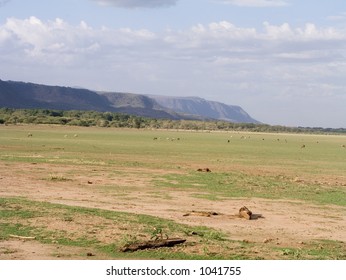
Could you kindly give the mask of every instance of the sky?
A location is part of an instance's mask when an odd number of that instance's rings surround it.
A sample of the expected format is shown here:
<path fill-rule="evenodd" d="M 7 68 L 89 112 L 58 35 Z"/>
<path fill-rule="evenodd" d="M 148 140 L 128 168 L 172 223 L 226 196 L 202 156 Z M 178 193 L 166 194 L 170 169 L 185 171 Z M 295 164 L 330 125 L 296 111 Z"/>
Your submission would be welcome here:
<path fill-rule="evenodd" d="M 0 79 L 64 86 L 80 87 L 96 90 L 172 96 L 195 96 L 232 105 L 239 105 L 254 118 L 264 123 L 274 125 L 346 128 L 346 0 L 116 0 L 0 0 Z"/>

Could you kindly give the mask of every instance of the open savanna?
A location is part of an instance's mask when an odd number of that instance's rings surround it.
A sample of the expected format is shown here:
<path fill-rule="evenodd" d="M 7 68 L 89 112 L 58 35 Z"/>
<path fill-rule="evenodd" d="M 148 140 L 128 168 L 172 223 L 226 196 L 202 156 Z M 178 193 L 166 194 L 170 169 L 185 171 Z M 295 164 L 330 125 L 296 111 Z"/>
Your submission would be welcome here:
<path fill-rule="evenodd" d="M 74 127 L 39 125 L 0 126 L 0 259 L 222 259 L 346 259 L 346 137 L 337 135 L 268 134 L 237 132 L 208 132 Z M 120 252 L 122 246 L 139 241 L 146 241 L 155 237 L 186 238 L 185 244 L 169 248 L 152 249 L 128 253 Z M 247 206 L 255 215 L 253 220 L 240 219 L 237 214 L 241 206 Z M 196 215 L 201 212 L 213 212 L 219 214 L 210 216 Z M 209 168 L 212 172 L 200 172 L 196 170 Z M 19 237 L 35 237 L 24 240 Z"/>

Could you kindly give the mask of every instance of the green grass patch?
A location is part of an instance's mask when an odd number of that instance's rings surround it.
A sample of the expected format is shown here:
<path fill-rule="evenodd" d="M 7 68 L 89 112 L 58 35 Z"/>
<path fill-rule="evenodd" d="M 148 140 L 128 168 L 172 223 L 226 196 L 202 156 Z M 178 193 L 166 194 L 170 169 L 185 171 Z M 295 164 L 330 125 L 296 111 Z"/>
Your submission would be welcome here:
<path fill-rule="evenodd" d="M 214 200 L 225 198 L 250 197 L 256 197 L 270 199 L 294 199 L 303 200 L 315 203 L 339 205 L 340 206 L 346 206 L 346 189 L 340 186 L 329 186 L 327 187 L 319 185 L 306 183 L 302 184 L 282 176 L 259 176 L 237 172 L 218 173 L 214 172 L 209 173 L 193 172 L 186 174 L 173 174 L 165 175 L 154 183 L 160 188 L 164 187 L 188 189 L 201 191 L 207 193 L 198 194 L 198 197 Z"/>
<path fill-rule="evenodd" d="M 346 260 L 346 244 L 340 241 L 326 240 L 316 240 L 306 244 L 302 244 L 300 248 L 280 248 L 278 249 L 284 259 L 297 260 L 303 259 L 318 260 Z"/>
<path fill-rule="evenodd" d="M 68 206 L 43 202 L 36 202 L 25 199 L 17 198 L 0 198 L 0 224 L 1 228 L 0 239 L 5 240 L 10 238 L 10 235 L 29 236 L 34 236 L 36 240 L 44 244 L 57 244 L 98 250 L 108 254 L 112 257 L 122 258 L 177 259 L 207 259 L 211 257 L 218 259 L 229 258 L 227 252 L 223 251 L 209 255 L 204 255 L 203 251 L 192 253 L 184 252 L 185 250 L 196 246 L 200 247 L 207 243 L 209 247 L 219 246 L 219 242 L 224 243 L 229 242 L 225 234 L 219 231 L 204 227 L 191 227 L 177 223 L 173 221 L 146 215 L 138 215 L 122 212 L 111 211 L 89 208 Z M 68 223 L 74 223 L 77 215 L 87 222 L 96 218 L 102 218 L 109 222 L 95 225 L 96 228 L 105 229 L 111 225 L 116 225 L 116 228 L 127 227 L 128 231 L 122 235 L 114 236 L 114 239 L 107 244 L 98 240 L 97 236 L 91 236 L 74 231 L 67 231 L 63 226 L 59 229 L 53 230 L 49 229 L 49 218 L 53 218 Z M 164 248 L 157 250 L 149 250 L 141 252 L 127 253 L 120 253 L 119 248 L 125 244 L 131 242 L 148 240 L 157 234 L 159 228 L 164 238 L 179 236 L 183 238 L 194 239 L 188 245 L 180 246 L 173 249 L 169 248 Z M 40 226 L 30 221 L 38 217 L 48 219 L 45 224 Z"/>
<path fill-rule="evenodd" d="M 171 169 L 184 168 L 191 163 L 216 164 L 223 166 L 237 164 L 256 167 L 273 167 L 287 169 L 299 173 L 317 174 L 321 173 L 332 174 L 342 174 L 346 172 L 344 161 L 346 150 L 340 147 L 346 143 L 346 136 L 260 134 L 252 133 L 225 132 L 215 133 L 164 131 L 104 129 L 98 128 L 75 128 L 39 126 L 14 126 L 0 127 L 0 160 L 24 162 L 40 162 L 66 164 L 92 165 L 104 164 L 118 166 L 164 168 Z M 27 137 L 28 132 L 32 133 L 33 137 Z M 302 144 L 306 145 L 305 149 L 300 148 Z M 78 133 L 78 137 L 72 136 Z"/>
<path fill-rule="evenodd" d="M 13 223 L 4 223 L 0 222 L 1 229 L 0 234 L 0 240 L 5 240 L 9 238 L 9 235 L 27 236 L 31 236 L 32 232 L 33 234 L 34 228 L 32 227 L 28 227 L 23 225 L 19 223 L 11 224 Z"/>

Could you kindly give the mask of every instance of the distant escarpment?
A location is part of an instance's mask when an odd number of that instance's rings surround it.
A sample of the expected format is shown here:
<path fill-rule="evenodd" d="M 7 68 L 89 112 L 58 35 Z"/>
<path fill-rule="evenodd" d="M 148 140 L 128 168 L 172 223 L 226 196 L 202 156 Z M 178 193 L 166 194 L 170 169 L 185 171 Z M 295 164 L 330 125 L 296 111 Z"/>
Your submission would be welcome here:
<path fill-rule="evenodd" d="M 138 94 L 118 92 L 99 92 L 86 89 L 68 87 L 43 85 L 39 84 L 0 80 L 0 107 L 20 109 L 45 109 L 68 110 L 78 110 L 108 112 L 116 112 L 146 117 L 177 120 L 185 119 L 194 120 L 221 120 L 233 122 L 252 123 L 258 123 L 258 121 L 250 117 L 241 107 L 229 105 L 196 97 L 180 97 L 150 96 Z"/>
<path fill-rule="evenodd" d="M 227 105 L 223 103 L 213 101 L 209 101 L 202 98 L 196 97 L 176 97 L 156 96 L 152 96 L 159 104 L 174 111 L 178 113 L 182 113 L 202 116 L 206 118 L 233 122 L 254 123 L 260 123 L 254 119 L 246 112 L 239 106 L 231 105 Z"/>

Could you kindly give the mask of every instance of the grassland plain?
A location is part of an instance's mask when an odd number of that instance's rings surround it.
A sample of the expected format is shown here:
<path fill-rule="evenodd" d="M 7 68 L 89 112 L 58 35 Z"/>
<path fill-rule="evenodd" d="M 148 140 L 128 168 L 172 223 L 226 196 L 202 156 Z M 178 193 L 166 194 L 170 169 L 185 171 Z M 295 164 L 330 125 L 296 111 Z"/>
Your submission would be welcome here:
<path fill-rule="evenodd" d="M 272 134 L 261 133 L 120 129 L 71 127 L 42 125 L 0 126 L 0 259 L 83 259 L 87 258 L 152 259 L 346 259 L 346 147 L 346 136 L 333 135 Z M 187 242 L 182 246 L 129 253 L 119 253 L 119 248 L 126 243 L 150 239 L 159 228 L 166 236 L 187 238 Z M 257 215 L 258 219 L 247 221 L 236 217 L 238 209 L 245 204 Z M 220 214 L 212 217 L 185 214 L 212 211 Z M 35 240 L 16 240 L 15 235 L 35 237 Z M 197 172 L 204 168 L 209 168 L 212 172 Z"/>

